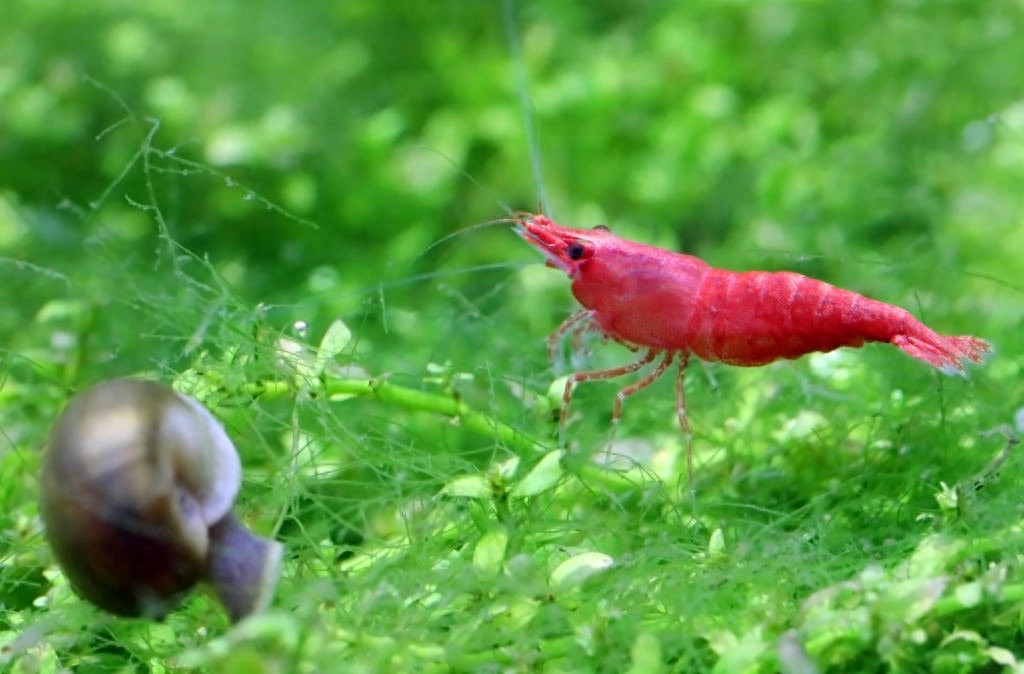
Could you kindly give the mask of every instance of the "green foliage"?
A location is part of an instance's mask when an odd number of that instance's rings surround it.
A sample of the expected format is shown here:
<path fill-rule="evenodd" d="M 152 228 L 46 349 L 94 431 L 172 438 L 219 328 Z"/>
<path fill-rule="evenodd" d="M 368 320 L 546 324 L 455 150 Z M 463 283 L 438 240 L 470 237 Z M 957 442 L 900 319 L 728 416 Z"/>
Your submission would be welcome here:
<path fill-rule="evenodd" d="M 527 671 L 730 672 L 1021 671 L 1024 537 L 1015 486 L 1024 470 L 1006 435 L 1024 426 L 1023 291 L 1016 272 L 1024 245 L 1024 91 L 1015 65 L 1024 59 L 1024 11 L 1014 3 L 590 3 L 347 2 L 325 5 L 11 0 L 0 33 L 0 256 L 5 300 L 0 307 L 0 663 L 12 671 Z M 36 505 L 38 447 L 70 394 L 100 380 L 127 375 L 153 377 L 197 398 L 225 423 L 246 467 L 238 513 L 255 529 L 287 545 L 283 576 L 271 611 L 231 627 L 213 600 L 198 594 L 160 624 L 106 617 L 73 595 L 44 542 Z M 618 345 L 584 344 L 551 371 L 543 340 L 573 308 L 566 280 L 501 226 L 451 234 L 506 213 L 502 204 L 534 210 L 539 187 L 532 157 L 540 157 L 553 217 L 568 225 L 608 223 L 623 236 L 704 257 L 718 267 L 798 270 L 905 307 L 943 332 L 978 334 L 994 341 L 996 354 L 967 378 L 946 378 L 886 347 L 874 346 L 748 369 L 691 363 L 686 388 L 696 470 L 690 485 L 668 377 L 628 401 L 615 441 L 608 445 L 611 401 L 619 382 L 582 384 L 574 394 L 565 447 L 554 440 L 566 371 L 623 364 L 631 355 Z M 519 41 L 540 143 L 529 140 L 508 28 Z"/>

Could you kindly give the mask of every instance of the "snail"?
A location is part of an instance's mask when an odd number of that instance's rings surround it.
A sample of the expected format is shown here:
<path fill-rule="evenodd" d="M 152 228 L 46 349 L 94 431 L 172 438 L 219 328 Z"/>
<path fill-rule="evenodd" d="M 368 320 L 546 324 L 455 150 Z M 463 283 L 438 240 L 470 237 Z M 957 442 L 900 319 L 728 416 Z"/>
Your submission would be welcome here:
<path fill-rule="evenodd" d="M 280 543 L 253 535 L 231 512 L 241 481 L 241 463 L 234 446 L 214 416 L 195 400 L 154 382 L 131 379 L 116 379 L 99 384 L 72 398 L 55 423 L 43 455 L 40 482 L 40 512 L 48 541 L 57 561 L 76 593 L 103 609 L 119 615 L 162 619 L 200 582 L 208 583 L 234 623 L 268 605 L 277 581 L 283 549 Z"/>

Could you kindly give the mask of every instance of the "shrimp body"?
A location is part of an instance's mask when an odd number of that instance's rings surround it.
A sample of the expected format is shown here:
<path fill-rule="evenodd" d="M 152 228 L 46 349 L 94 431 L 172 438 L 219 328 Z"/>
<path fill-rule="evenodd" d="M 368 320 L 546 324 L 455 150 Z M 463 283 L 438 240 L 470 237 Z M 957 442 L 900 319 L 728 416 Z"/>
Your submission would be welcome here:
<path fill-rule="evenodd" d="M 703 299 L 690 322 L 689 349 L 700 358 L 744 366 L 762 365 L 780 358 L 795 359 L 813 351 L 828 352 L 840 347 L 859 347 L 868 342 L 885 342 L 893 344 L 908 354 L 948 373 L 962 372 L 965 360 L 980 362 L 990 346 L 983 340 L 968 336 L 940 336 L 901 308 L 792 272 L 734 272 L 714 269 L 709 273 L 699 294 Z M 717 307 L 730 307 L 745 314 L 742 320 L 735 320 L 728 308 L 721 312 Z"/>
<path fill-rule="evenodd" d="M 572 280 L 572 293 L 586 309 L 570 317 L 551 339 L 592 329 L 613 340 L 647 352 L 640 361 L 622 368 L 573 374 L 566 385 L 563 415 L 573 386 L 580 381 L 609 378 L 634 371 L 662 355 L 654 374 L 619 392 L 613 417 L 616 421 L 624 398 L 651 383 L 677 357 L 681 366 L 677 383 L 680 423 L 688 431 L 682 397 L 683 371 L 689 356 L 740 366 L 760 366 L 779 359 L 795 359 L 814 351 L 827 352 L 842 347 L 859 347 L 868 342 L 886 342 L 947 373 L 963 372 L 965 361 L 980 362 L 991 347 L 985 340 L 968 336 L 945 336 L 937 334 L 905 310 L 796 273 L 751 271 L 737 272 L 714 268 L 698 258 L 630 241 L 601 228 L 590 230 L 566 228 L 541 215 L 522 215 L 516 219 L 516 232 L 545 256 L 548 265 L 563 270 Z"/>
<path fill-rule="evenodd" d="M 606 337 L 634 346 L 691 354 L 705 360 L 739 366 L 760 366 L 781 358 L 795 359 L 814 351 L 828 352 L 840 347 L 858 347 L 868 342 L 889 342 L 910 355 L 947 372 L 963 372 L 963 360 L 979 362 L 990 347 L 986 341 L 974 337 L 938 335 L 905 310 L 793 272 L 736 272 L 714 268 L 698 258 L 628 241 L 603 229 L 587 230 L 563 228 L 542 215 L 521 220 L 517 232 L 546 256 L 549 265 L 563 269 L 572 280 L 573 295 L 590 311 L 593 322 Z"/>

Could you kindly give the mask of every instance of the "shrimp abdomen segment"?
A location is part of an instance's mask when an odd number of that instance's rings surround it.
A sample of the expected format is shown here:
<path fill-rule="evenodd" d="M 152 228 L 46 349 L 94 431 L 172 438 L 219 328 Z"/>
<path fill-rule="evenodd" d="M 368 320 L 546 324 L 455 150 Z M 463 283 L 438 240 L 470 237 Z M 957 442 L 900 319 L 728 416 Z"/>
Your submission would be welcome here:
<path fill-rule="evenodd" d="M 946 371 L 963 371 L 963 359 L 980 361 L 989 348 L 988 342 L 972 337 L 950 337 L 938 335 L 903 309 L 791 272 L 734 272 L 712 268 L 705 278 L 687 329 L 690 351 L 702 359 L 742 366 L 759 366 L 781 358 L 794 359 L 815 351 L 826 352 L 842 347 L 858 347 L 867 342 L 890 342 L 910 355 Z"/>

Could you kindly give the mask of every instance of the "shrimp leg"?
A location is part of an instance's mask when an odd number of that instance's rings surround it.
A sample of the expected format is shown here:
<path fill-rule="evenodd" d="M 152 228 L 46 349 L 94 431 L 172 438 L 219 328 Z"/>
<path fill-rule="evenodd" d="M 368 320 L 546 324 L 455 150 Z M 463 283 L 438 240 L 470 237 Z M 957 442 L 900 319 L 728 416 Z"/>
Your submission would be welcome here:
<path fill-rule="evenodd" d="M 611 434 L 608 439 L 606 453 L 606 461 L 610 461 L 612 445 L 617 431 L 621 416 L 622 407 L 626 399 L 636 393 L 650 385 L 663 374 L 672 363 L 675 357 L 674 352 L 664 352 L 662 359 L 652 371 L 636 382 L 621 389 L 616 394 L 613 406 Z M 648 361 L 659 353 L 651 350 L 645 357 Z M 647 355 L 653 357 L 648 359 Z"/>
<path fill-rule="evenodd" d="M 567 378 L 563 393 L 563 402 L 560 416 L 559 429 L 559 445 L 564 444 L 564 432 L 573 391 L 576 385 L 581 382 L 616 378 L 636 371 L 654 360 L 660 352 L 651 348 L 640 359 L 624 366 L 614 368 L 573 373 Z M 613 409 L 613 423 L 617 424 L 622 402 L 625 398 L 652 382 L 648 381 L 644 385 L 634 390 L 630 390 L 632 386 L 624 388 L 616 399 L 616 403 Z M 665 368 L 661 367 L 659 372 L 663 372 Z"/>
<path fill-rule="evenodd" d="M 675 385 L 677 404 L 677 413 L 678 421 L 684 435 L 685 450 L 689 484 L 693 489 L 694 479 L 692 444 L 692 431 L 687 417 L 685 398 L 685 373 L 689 358 L 689 353 L 683 353 L 680 357 Z"/>
<path fill-rule="evenodd" d="M 591 328 L 591 323 L 593 316 L 593 311 L 584 309 L 574 313 L 562 323 L 556 331 L 548 339 L 548 352 L 549 362 L 554 366 L 557 362 L 558 350 L 562 340 L 570 334 L 574 344 L 579 340 L 582 333 Z"/>

